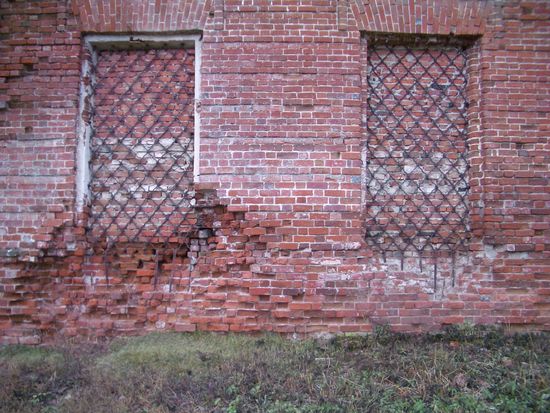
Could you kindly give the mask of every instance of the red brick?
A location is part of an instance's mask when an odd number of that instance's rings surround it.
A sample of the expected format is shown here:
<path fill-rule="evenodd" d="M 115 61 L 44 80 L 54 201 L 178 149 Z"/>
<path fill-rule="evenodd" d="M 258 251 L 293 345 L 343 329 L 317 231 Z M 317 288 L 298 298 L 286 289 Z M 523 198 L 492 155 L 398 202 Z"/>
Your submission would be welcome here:
<path fill-rule="evenodd" d="M 549 2 L 534 0 L 524 9 L 514 0 L 396 2 L 392 0 L 307 1 L 283 0 L 274 4 L 260 0 L 242 2 L 167 0 L 161 7 L 125 2 L 121 13 L 107 13 L 106 1 L 77 0 L 66 18 L 55 5 L 66 7 L 66 1 L 22 1 L 1 3 L 2 30 L 0 70 L 0 343 L 34 343 L 62 336 L 101 337 L 161 330 L 266 331 L 293 333 L 372 331 L 373 322 L 391 324 L 397 331 L 428 331 L 453 323 L 519 323 L 517 328 L 547 331 L 550 327 L 547 284 L 550 192 L 548 188 L 548 32 Z M 89 211 L 75 211 L 75 170 L 83 33 L 200 33 L 202 37 L 200 183 L 195 186 L 198 209 L 188 224 L 198 230 L 181 245 L 176 235 L 166 243 L 116 243 L 106 250 L 89 242 L 87 229 Z M 454 258 L 446 256 L 414 258 L 386 257 L 366 241 L 365 192 L 369 181 L 363 164 L 368 136 L 368 34 L 384 32 L 435 35 L 473 36 L 479 38 L 468 50 L 468 73 L 469 219 L 471 230 L 468 249 Z"/>

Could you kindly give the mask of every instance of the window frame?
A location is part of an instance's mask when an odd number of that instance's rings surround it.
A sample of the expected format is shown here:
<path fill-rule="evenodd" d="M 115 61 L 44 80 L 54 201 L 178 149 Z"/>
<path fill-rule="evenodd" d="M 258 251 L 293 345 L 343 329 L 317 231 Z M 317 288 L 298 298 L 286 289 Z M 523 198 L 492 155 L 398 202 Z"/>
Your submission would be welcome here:
<path fill-rule="evenodd" d="M 93 104 L 93 90 L 91 78 L 92 62 L 97 62 L 97 51 L 114 47 L 124 51 L 145 46 L 156 49 L 168 48 L 191 48 L 195 50 L 194 107 L 193 165 L 193 184 L 200 183 L 200 134 L 201 70 L 201 55 L 202 33 L 190 34 L 157 35 L 153 34 L 92 34 L 84 36 L 82 57 L 77 129 L 76 172 L 76 213 L 82 213 L 91 199 L 89 186 L 91 178 L 90 164 L 91 156 L 91 139 L 93 135 L 93 126 L 85 120 L 89 106 Z"/>

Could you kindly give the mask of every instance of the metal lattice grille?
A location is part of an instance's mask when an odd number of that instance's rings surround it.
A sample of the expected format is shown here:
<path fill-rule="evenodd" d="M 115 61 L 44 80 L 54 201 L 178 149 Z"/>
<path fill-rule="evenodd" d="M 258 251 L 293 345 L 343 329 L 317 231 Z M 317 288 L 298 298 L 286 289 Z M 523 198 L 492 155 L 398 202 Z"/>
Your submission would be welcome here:
<path fill-rule="evenodd" d="M 93 133 L 91 141 L 91 178 L 90 183 L 91 207 L 88 231 L 94 241 L 117 242 L 166 242 L 184 232 L 188 226 L 186 218 L 192 207 L 194 193 L 192 188 L 193 172 L 194 86 L 194 50 L 179 49 L 128 50 L 99 50 L 93 73 Z"/>
<path fill-rule="evenodd" d="M 368 113 L 367 218 L 366 240 L 381 251 L 420 256 L 427 251 L 455 251 L 465 247 L 469 234 L 468 209 L 468 170 L 466 132 L 467 128 L 466 71 L 466 51 L 459 47 L 452 47 L 376 45 L 368 49 Z"/>

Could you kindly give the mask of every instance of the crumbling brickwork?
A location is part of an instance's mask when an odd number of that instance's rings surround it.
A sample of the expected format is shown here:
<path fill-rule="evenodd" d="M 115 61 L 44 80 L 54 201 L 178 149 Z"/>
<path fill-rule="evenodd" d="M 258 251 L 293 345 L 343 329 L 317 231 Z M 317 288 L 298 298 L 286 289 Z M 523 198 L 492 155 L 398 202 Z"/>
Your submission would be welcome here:
<path fill-rule="evenodd" d="M 369 332 L 377 324 L 388 324 L 398 331 L 426 331 L 461 322 L 503 324 L 512 329 L 546 330 L 550 329 L 550 144 L 548 138 L 550 4 L 546 1 L 490 0 L 484 1 L 298 0 L 166 0 L 155 2 L 104 0 L 16 0 L 0 2 L 0 339 L 1 343 L 37 343 L 59 336 L 100 337 L 160 330 L 273 331 L 295 335 L 347 332 Z M 194 115 L 199 115 L 200 141 L 198 168 L 189 184 L 194 203 L 182 236 L 160 240 L 126 239 L 108 246 L 107 238 L 91 242 L 97 210 L 89 201 L 79 207 L 77 173 L 87 166 L 76 157 L 82 140 L 82 92 L 87 75 L 82 69 L 86 56 L 85 39 L 87 35 L 201 35 L 201 64 L 198 101 L 194 101 Z M 369 73 L 375 60 L 372 38 L 381 35 L 399 37 L 405 45 L 419 40 L 436 43 L 454 38 L 467 45 L 466 73 L 464 121 L 454 117 L 452 121 L 465 142 L 455 147 L 443 145 L 438 150 L 467 161 L 456 170 L 467 173 L 467 241 L 458 254 L 386 256 L 368 240 L 372 176 L 368 145 L 372 140 L 372 109 L 369 102 L 375 80 Z M 102 62 L 123 57 L 129 64 L 136 52 L 105 52 Z M 183 66 L 194 50 L 173 49 Z"/>

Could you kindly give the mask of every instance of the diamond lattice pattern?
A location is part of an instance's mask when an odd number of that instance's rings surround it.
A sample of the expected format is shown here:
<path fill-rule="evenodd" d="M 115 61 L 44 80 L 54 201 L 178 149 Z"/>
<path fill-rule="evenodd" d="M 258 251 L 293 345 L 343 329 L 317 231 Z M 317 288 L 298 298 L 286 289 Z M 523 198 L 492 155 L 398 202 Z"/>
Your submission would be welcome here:
<path fill-rule="evenodd" d="M 192 206 L 194 98 L 194 51 L 187 49 L 151 50 L 105 50 L 99 52 L 94 70 L 93 117 L 93 136 L 91 142 L 91 207 L 89 225 L 89 233 L 95 241 L 120 242 L 165 242 L 172 237 L 177 237 L 187 226 L 186 217 Z"/>
<path fill-rule="evenodd" d="M 462 48 L 448 47 L 437 48 L 431 47 L 374 46 L 368 50 L 368 83 L 369 87 L 367 120 L 368 138 L 367 226 L 366 238 L 369 243 L 384 252 L 397 252 L 414 256 L 429 251 L 451 251 L 464 248 L 469 235 L 468 212 L 468 171 L 466 134 L 467 130 L 466 69 L 466 53 Z"/>

